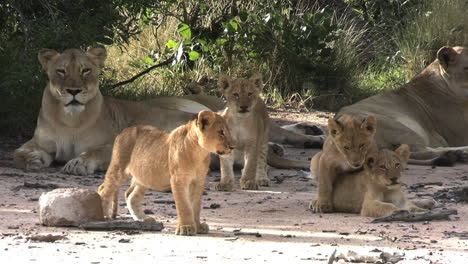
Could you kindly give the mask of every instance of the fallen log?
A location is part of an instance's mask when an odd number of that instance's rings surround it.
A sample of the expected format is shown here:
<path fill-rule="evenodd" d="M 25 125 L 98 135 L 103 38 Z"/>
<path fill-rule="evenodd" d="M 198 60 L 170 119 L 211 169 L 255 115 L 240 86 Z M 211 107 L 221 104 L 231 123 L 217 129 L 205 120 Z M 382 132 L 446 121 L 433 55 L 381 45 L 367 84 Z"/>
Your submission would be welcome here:
<path fill-rule="evenodd" d="M 375 219 L 370 223 L 376 223 L 396 221 L 413 222 L 421 221 L 442 220 L 450 220 L 449 216 L 452 215 L 457 214 L 457 210 L 451 209 L 445 210 L 433 210 L 425 212 L 410 212 L 406 210 L 402 210 L 396 211 L 391 214 L 381 217 Z"/>
<path fill-rule="evenodd" d="M 80 225 L 81 228 L 87 230 L 101 231 L 122 230 L 130 230 L 153 231 L 161 231 L 164 227 L 162 222 L 155 221 L 145 221 L 123 220 L 111 220 L 107 221 L 93 221 L 84 223 Z"/>

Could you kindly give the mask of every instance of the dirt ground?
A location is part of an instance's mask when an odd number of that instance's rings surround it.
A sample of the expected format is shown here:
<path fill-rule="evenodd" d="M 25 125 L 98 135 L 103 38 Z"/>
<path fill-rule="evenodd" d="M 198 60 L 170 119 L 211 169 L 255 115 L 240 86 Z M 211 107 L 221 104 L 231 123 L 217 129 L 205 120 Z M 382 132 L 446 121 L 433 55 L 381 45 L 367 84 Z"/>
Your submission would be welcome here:
<path fill-rule="evenodd" d="M 60 174 L 59 167 L 50 168 L 38 173 L 26 173 L 12 167 L 12 152 L 20 142 L 1 140 L 0 148 L 0 263 L 128 263 L 137 261 L 141 263 L 329 263 L 330 255 L 336 250 L 336 257 L 347 257 L 348 261 L 336 259 L 334 263 L 426 263 L 444 263 L 459 264 L 468 263 L 468 203 L 437 199 L 436 208 L 458 209 L 458 215 L 451 216 L 451 220 L 409 223 L 399 222 L 376 224 L 371 223 L 372 219 L 350 214 L 313 214 L 308 208 L 309 202 L 316 193 L 316 188 L 307 171 L 269 169 L 272 185 L 255 191 L 216 192 L 209 187 L 219 179 L 219 172 L 211 172 L 208 177 L 208 185 L 203 200 L 202 218 L 210 225 L 210 234 L 191 237 L 175 236 L 176 211 L 171 193 L 151 192 L 146 196 L 144 208 L 158 220 L 163 222 L 165 227 L 162 232 L 92 232 L 74 228 L 53 228 L 40 226 L 38 216 L 38 199 L 41 193 L 60 187 L 77 187 L 95 190 L 105 177 L 103 173 L 85 177 Z M 438 190 L 468 185 L 468 165 L 460 164 L 454 167 L 432 167 L 409 166 L 404 180 L 408 197 L 433 197 Z M 271 116 L 280 119 L 285 118 L 289 121 L 308 121 L 323 125 L 331 114 L 272 111 Z M 286 156 L 300 159 L 308 159 L 319 150 L 286 148 Z M 63 235 L 64 239 L 51 243 L 31 241 L 31 237 L 38 234 Z M 129 216 L 121 193 L 119 215 L 123 218 Z M 27 183 L 42 183 L 44 188 L 30 188 Z"/>

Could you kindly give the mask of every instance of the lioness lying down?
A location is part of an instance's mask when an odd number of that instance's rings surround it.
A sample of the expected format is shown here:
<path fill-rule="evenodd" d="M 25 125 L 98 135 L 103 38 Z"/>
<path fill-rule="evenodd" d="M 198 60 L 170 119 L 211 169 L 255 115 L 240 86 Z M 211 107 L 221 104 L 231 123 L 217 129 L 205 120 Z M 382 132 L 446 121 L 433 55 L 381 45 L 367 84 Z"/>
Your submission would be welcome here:
<path fill-rule="evenodd" d="M 377 125 L 376 118 L 371 115 L 361 119 L 354 116 L 347 115 L 343 115 L 338 118 L 331 118 L 327 121 L 330 133 L 326 140 L 322 151 L 313 156 L 310 169 L 317 183 L 318 191 L 317 197 L 308 205 L 313 212 L 333 212 L 332 194 L 334 193 L 333 187 L 336 178 L 343 174 L 347 174 L 354 171 L 361 170 L 368 154 L 377 152 L 377 147 L 374 141 L 374 134 L 376 133 Z"/>
<path fill-rule="evenodd" d="M 426 210 L 417 206 L 406 198 L 401 188 L 401 178 L 402 174 L 405 169 L 410 153 L 408 145 L 401 145 L 395 152 L 385 149 L 369 155 L 362 171 L 353 173 L 340 175 L 335 181 L 333 193 L 333 206 L 336 212 L 359 213 L 363 216 L 374 217 L 380 217 L 394 212 L 398 210 L 407 210 L 417 212 Z"/>
<path fill-rule="evenodd" d="M 76 49 L 69 49 L 61 53 L 54 50 L 46 49 L 40 51 L 38 57 L 43 69 L 47 73 L 49 80 L 43 94 L 41 108 L 33 138 L 16 150 L 14 154 L 14 163 L 16 167 L 28 170 L 37 170 L 50 165 L 53 160 L 67 162 L 63 168 L 64 173 L 85 175 L 90 174 L 97 170 L 105 170 L 110 162 L 113 142 L 115 138 L 124 128 L 137 125 L 150 125 L 155 126 L 164 131 L 169 131 L 195 118 L 198 112 L 212 107 L 214 111 L 219 111 L 224 104 L 221 99 L 211 96 L 191 96 L 186 99 L 180 98 L 158 98 L 146 101 L 134 102 L 103 97 L 99 89 L 99 75 L 107 55 L 104 47 L 90 48 L 87 52 Z M 279 143 L 287 142 L 301 145 L 319 145 L 323 140 L 322 136 L 315 137 L 302 135 L 285 130 L 273 124 L 272 129 L 272 139 Z"/>
<path fill-rule="evenodd" d="M 104 215 L 108 218 L 115 218 L 118 205 L 118 190 L 128 179 L 132 177 L 132 184 L 125 194 L 127 205 L 133 218 L 137 220 L 145 220 L 146 216 L 142 210 L 141 203 L 148 189 L 162 190 L 171 188 L 175 200 L 178 219 L 176 234 L 181 235 L 193 235 L 197 233 L 207 233 L 209 228 L 205 223 L 200 223 L 201 202 L 210 160 L 210 152 L 225 155 L 229 154 L 233 148 L 230 132 L 223 117 L 210 111 L 201 111 L 197 119 L 175 129 L 169 134 L 162 132 L 152 126 L 140 126 L 127 128 L 116 138 L 112 155 L 112 159 L 103 184 L 99 188 L 99 193 L 102 199 Z"/>
<path fill-rule="evenodd" d="M 441 47 L 437 54 L 437 59 L 409 82 L 398 89 L 389 91 L 370 97 L 352 105 L 342 108 L 336 116 L 347 114 L 363 117 L 370 115 L 376 116 L 380 128 L 376 131 L 375 139 L 379 149 L 385 148 L 394 149 L 401 144 L 408 144 L 412 150 L 410 164 L 431 164 L 435 161 L 443 162 L 439 158 L 445 155 L 454 159 L 448 161 L 449 165 L 458 159 L 465 159 L 468 151 L 468 49 L 461 47 Z M 452 151 L 453 155 L 446 155 L 448 151 Z"/>

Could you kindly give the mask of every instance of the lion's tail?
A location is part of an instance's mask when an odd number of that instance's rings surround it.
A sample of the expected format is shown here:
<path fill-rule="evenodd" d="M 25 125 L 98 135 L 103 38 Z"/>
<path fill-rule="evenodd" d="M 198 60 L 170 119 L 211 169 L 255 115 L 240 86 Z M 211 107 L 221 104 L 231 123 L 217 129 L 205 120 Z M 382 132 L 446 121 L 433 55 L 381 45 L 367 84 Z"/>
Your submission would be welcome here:
<path fill-rule="evenodd" d="M 283 169 L 309 169 L 310 167 L 310 161 L 292 160 L 287 159 L 279 156 L 275 153 L 271 151 L 268 151 L 267 160 L 268 165 L 269 165 L 276 168 Z"/>

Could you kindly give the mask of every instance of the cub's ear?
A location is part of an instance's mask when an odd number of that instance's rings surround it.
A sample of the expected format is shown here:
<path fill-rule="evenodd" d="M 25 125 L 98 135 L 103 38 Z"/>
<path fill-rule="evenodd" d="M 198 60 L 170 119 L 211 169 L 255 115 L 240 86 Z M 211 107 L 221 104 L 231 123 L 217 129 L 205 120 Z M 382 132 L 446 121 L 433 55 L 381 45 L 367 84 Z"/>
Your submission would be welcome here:
<path fill-rule="evenodd" d="M 368 117 L 364 119 L 361 125 L 361 128 L 364 129 L 371 134 L 373 134 L 375 133 L 377 124 L 377 120 L 375 116 L 373 115 L 369 115 Z"/>
<path fill-rule="evenodd" d="M 437 57 L 440 63 L 444 69 L 446 69 L 457 61 L 459 55 L 452 47 L 448 46 L 443 46 L 445 47 L 440 48 L 437 53 Z"/>
<path fill-rule="evenodd" d="M 104 63 L 107 57 L 107 52 L 104 46 L 100 45 L 97 46 L 92 48 L 90 48 L 86 53 L 86 55 L 92 60 L 94 64 L 102 69 L 104 67 Z"/>
<path fill-rule="evenodd" d="M 249 78 L 249 81 L 253 83 L 259 92 L 262 92 L 263 88 L 263 84 L 262 75 L 259 73 L 257 73 L 255 74 Z"/>
<path fill-rule="evenodd" d="M 38 54 L 38 59 L 44 71 L 47 72 L 48 68 L 48 63 L 55 57 L 61 54 L 56 51 L 51 49 L 41 49 Z"/>
<path fill-rule="evenodd" d="M 203 131 L 204 130 L 211 125 L 215 121 L 216 115 L 215 113 L 207 110 L 205 110 L 200 112 L 199 113 L 197 119 L 197 125 L 199 128 L 199 129 Z"/>
<path fill-rule="evenodd" d="M 342 126 L 338 119 L 333 118 L 329 118 L 328 121 L 328 126 L 330 133 L 331 136 L 334 137 L 338 135 L 342 132 Z"/>
<path fill-rule="evenodd" d="M 229 76 L 225 75 L 220 75 L 219 77 L 218 84 L 218 88 L 221 93 L 225 93 L 226 90 L 228 90 L 230 85 L 231 79 Z"/>
<path fill-rule="evenodd" d="M 408 145 L 406 144 L 401 144 L 395 151 L 396 154 L 400 157 L 401 161 L 406 163 L 409 159 L 410 155 L 410 149 Z"/>

